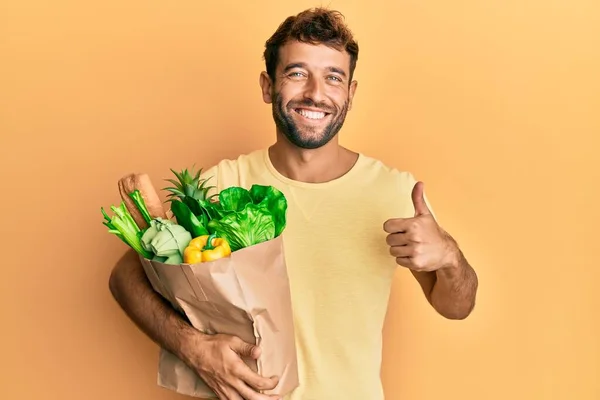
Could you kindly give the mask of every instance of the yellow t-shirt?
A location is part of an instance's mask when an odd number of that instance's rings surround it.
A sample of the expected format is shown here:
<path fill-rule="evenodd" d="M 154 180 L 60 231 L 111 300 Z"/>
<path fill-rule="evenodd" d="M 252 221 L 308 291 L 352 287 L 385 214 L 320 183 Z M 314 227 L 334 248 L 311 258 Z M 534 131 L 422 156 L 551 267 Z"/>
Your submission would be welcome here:
<path fill-rule="evenodd" d="M 389 218 L 415 216 L 410 194 L 416 181 L 410 173 L 398 171 L 373 158 L 360 154 L 356 164 L 346 175 L 329 182 L 316 184 L 294 181 L 280 174 L 273 166 L 268 155 L 268 149 L 263 149 L 240 156 L 235 160 L 223 160 L 202 175 L 214 177 L 209 181 L 219 191 L 231 186 L 241 186 L 249 189 L 253 184 L 272 185 L 282 191 L 288 202 L 287 223 L 283 236 L 293 306 L 300 385 L 286 400 L 383 400 L 383 392 L 380 377 L 382 342 L 382 330 L 393 276 L 397 267 L 394 257 L 390 255 L 383 224 Z"/>

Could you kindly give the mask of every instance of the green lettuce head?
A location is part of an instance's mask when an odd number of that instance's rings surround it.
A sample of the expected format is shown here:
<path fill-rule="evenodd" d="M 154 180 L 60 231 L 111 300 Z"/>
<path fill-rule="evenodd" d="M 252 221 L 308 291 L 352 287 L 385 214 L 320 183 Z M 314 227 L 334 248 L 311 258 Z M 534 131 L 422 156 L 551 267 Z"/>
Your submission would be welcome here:
<path fill-rule="evenodd" d="M 211 205 L 213 214 L 218 216 L 207 223 L 210 233 L 215 233 L 229 242 L 232 251 L 234 251 L 276 238 L 282 233 L 286 225 L 287 202 L 283 193 L 274 187 L 254 184 L 250 190 L 240 187 L 232 187 L 225 189 L 219 193 L 219 203 Z"/>

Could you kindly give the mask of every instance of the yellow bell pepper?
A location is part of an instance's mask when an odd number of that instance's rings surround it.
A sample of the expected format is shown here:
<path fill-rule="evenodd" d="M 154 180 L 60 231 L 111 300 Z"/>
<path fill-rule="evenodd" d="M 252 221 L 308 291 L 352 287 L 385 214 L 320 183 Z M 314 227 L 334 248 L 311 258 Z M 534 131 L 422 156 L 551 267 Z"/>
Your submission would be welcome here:
<path fill-rule="evenodd" d="M 229 256 L 231 253 L 230 244 L 223 238 L 216 238 L 214 233 L 213 235 L 203 235 L 192 239 L 184 251 L 184 255 L 183 259 L 184 263 L 193 264 L 195 263 L 211 261 Z"/>

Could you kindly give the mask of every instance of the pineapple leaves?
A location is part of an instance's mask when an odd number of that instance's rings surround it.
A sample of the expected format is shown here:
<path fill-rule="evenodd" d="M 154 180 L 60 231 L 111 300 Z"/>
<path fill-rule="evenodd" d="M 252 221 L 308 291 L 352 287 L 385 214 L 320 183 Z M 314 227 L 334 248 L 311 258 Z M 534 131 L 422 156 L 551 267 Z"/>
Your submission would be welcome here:
<path fill-rule="evenodd" d="M 164 179 L 174 186 L 163 188 L 163 190 L 168 191 L 167 202 L 177 199 L 183 201 L 188 198 L 194 199 L 199 201 L 207 199 L 208 193 L 215 186 L 206 186 L 210 177 L 206 179 L 201 179 L 202 168 L 195 172 L 193 167 L 189 172 L 186 168 L 179 172 L 171 168 L 171 170 L 177 179 Z"/>

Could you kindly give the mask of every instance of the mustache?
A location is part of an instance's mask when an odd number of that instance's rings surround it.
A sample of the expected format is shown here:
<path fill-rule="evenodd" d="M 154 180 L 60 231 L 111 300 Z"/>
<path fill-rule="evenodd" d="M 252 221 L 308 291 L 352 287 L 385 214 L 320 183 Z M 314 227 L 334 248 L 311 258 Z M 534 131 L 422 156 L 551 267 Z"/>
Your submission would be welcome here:
<path fill-rule="evenodd" d="M 336 112 L 336 109 L 323 102 L 317 103 L 312 100 L 307 98 L 300 101 L 296 101 L 288 103 L 289 108 L 293 109 L 297 108 L 301 108 L 303 106 L 317 108 L 321 110 L 330 114 Z"/>

